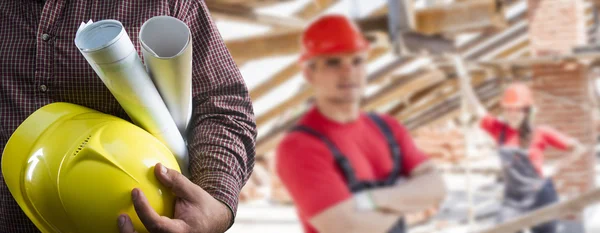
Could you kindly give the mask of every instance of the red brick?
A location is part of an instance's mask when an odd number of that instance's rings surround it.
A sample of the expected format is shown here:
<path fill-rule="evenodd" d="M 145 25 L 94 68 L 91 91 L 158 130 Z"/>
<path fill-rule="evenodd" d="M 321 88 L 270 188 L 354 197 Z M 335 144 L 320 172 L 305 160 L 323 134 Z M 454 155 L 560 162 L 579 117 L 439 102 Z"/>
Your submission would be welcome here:
<path fill-rule="evenodd" d="M 562 64 L 545 64 L 533 66 L 532 74 L 533 78 L 532 87 L 539 112 L 536 118 L 536 123 L 549 125 L 566 134 L 586 142 L 593 142 L 598 131 L 594 130 L 596 125 L 592 117 L 592 112 L 570 104 L 561 103 L 557 98 L 564 98 L 579 104 L 591 104 L 589 93 L 585 65 L 578 63 L 564 63 Z M 586 39 L 586 32 L 578 30 L 577 24 L 583 23 L 585 19 L 582 5 L 584 0 L 566 0 L 562 1 L 552 0 L 528 0 L 530 27 L 529 35 L 531 39 L 533 54 L 565 54 L 570 52 L 573 46 L 578 44 L 579 40 Z M 580 194 L 590 188 L 593 180 L 593 169 L 592 165 L 596 158 L 590 153 L 580 160 L 567 167 L 562 174 L 558 174 L 556 178 L 558 188 L 561 194 L 570 196 Z M 547 154 L 547 159 L 551 161 L 564 156 L 564 152 L 550 150 Z M 546 95 L 541 94 L 543 91 Z"/>

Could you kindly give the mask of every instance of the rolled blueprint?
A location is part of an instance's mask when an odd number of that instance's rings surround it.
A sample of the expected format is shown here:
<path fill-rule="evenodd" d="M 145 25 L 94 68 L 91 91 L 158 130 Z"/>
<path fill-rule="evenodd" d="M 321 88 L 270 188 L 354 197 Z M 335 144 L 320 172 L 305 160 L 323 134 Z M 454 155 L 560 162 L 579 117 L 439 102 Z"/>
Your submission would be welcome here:
<path fill-rule="evenodd" d="M 82 24 L 76 34 L 75 43 L 79 50 L 130 117 L 134 123 L 149 132 L 168 147 L 176 157 L 183 174 L 188 175 L 188 151 L 184 140 L 177 128 L 157 90 L 152 81 L 146 72 L 136 50 L 122 24 L 115 20 L 103 20 L 94 23 Z"/>
<path fill-rule="evenodd" d="M 185 23 L 176 18 L 168 16 L 157 16 L 150 19 L 143 24 L 140 30 L 139 39 L 146 69 L 153 81 L 168 109 L 180 132 L 185 138 L 187 126 L 191 118 L 192 110 L 192 43 L 190 29 Z"/>

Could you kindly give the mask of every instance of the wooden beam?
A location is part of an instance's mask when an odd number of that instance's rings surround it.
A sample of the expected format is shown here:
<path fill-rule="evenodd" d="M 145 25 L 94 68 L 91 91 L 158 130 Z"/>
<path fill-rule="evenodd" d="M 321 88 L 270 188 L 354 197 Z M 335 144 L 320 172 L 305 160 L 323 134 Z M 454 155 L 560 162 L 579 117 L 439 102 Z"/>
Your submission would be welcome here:
<path fill-rule="evenodd" d="M 420 113 L 430 108 L 440 102 L 454 95 L 457 90 L 458 86 L 455 78 L 446 80 L 444 84 L 438 87 L 429 94 L 431 95 L 424 96 L 420 99 L 415 100 L 415 104 L 413 104 L 399 112 L 397 112 L 393 115 L 400 120 L 408 119 L 411 115 L 415 114 Z"/>
<path fill-rule="evenodd" d="M 508 57 L 510 57 L 509 56 L 529 47 L 530 43 L 530 41 L 528 40 L 524 40 L 526 41 L 521 42 L 514 46 L 508 49 L 503 51 L 495 56 L 495 59 L 504 59 Z"/>
<path fill-rule="evenodd" d="M 275 74 L 275 75 L 251 90 L 250 92 L 250 96 L 253 101 L 256 101 L 274 88 L 287 81 L 294 76 L 300 72 L 300 68 L 298 64 L 294 63 L 289 65 Z"/>
<path fill-rule="evenodd" d="M 235 2 L 240 4 L 244 4 L 246 6 L 256 8 L 261 7 L 265 7 L 283 3 L 287 3 L 295 0 L 217 0 L 222 2 L 224 1 L 231 2 Z"/>
<path fill-rule="evenodd" d="M 437 108 L 442 107 L 441 101 L 445 100 L 449 98 L 456 93 L 452 92 L 458 92 L 458 88 L 456 82 L 452 84 L 447 84 L 452 86 L 452 91 L 442 95 L 436 99 L 432 100 L 427 104 L 411 108 L 407 108 L 402 111 L 398 116 L 399 120 L 404 121 L 408 119 L 421 119 L 424 117 L 419 115 L 422 111 L 430 111 Z M 501 53 L 496 55 L 494 58 L 497 59 L 501 59 L 507 57 L 523 48 L 523 43 L 519 43 L 514 45 Z M 472 74 L 473 78 L 473 84 L 476 85 L 484 79 L 487 73 L 484 72 Z M 448 68 L 444 69 L 447 73 L 455 72 L 453 67 Z M 450 111 L 446 111 L 442 114 L 448 114 L 453 111 L 459 112 L 457 107 Z M 500 45 L 490 44 L 491 47 Z"/>
<path fill-rule="evenodd" d="M 387 115 L 395 116 L 399 114 L 406 109 L 410 107 L 417 106 L 422 99 L 427 98 L 431 98 L 427 96 L 436 96 L 436 93 L 448 83 L 453 81 L 456 79 L 450 79 L 446 78 L 444 81 L 430 86 L 421 90 L 413 92 L 409 97 L 407 97 L 405 101 L 398 102 L 397 104 L 387 111 Z"/>
<path fill-rule="evenodd" d="M 503 30 L 499 29 L 493 29 L 485 31 L 480 33 L 480 35 L 465 44 L 462 45 L 457 48 L 460 53 L 464 53 L 473 48 L 477 46 L 483 42 L 489 39 L 501 34 L 515 25 L 527 20 L 527 10 L 525 9 L 520 11 L 513 17 L 508 19 L 508 24 L 507 28 Z"/>
<path fill-rule="evenodd" d="M 229 41 L 226 41 L 226 45 L 238 65 L 259 57 L 254 54 L 263 54 L 263 57 L 275 56 L 283 54 L 293 54 L 300 50 L 299 34 L 302 30 L 298 29 L 281 29 L 276 31 L 268 33 L 259 37 L 254 37 Z M 339 0 L 315 0 L 293 15 L 303 20 L 309 20 L 315 17 L 337 2 Z"/>
<path fill-rule="evenodd" d="M 415 31 L 428 35 L 432 35 L 448 33 L 453 33 L 453 34 L 470 31 L 476 31 L 489 28 L 501 28 L 505 26 L 505 22 L 504 18 L 503 9 L 498 7 L 495 0 L 471 0 L 463 1 L 422 8 L 415 11 Z"/>
<path fill-rule="evenodd" d="M 226 46 L 237 64 L 242 64 L 250 60 L 258 59 L 268 57 L 283 56 L 295 54 L 300 50 L 300 42 L 299 37 L 300 33 L 296 30 L 283 30 L 275 32 L 267 33 L 263 35 L 256 37 L 245 38 L 226 41 Z"/>
<path fill-rule="evenodd" d="M 452 97 L 458 93 L 458 88 L 457 77 L 453 77 L 447 80 L 441 85 L 435 89 L 431 90 L 430 95 L 424 96 L 422 98 L 413 100 L 414 104 L 402 111 L 394 115 L 400 120 L 403 121 L 413 117 L 427 110 Z M 484 71 L 473 71 L 469 73 L 471 73 L 473 85 L 480 85 L 486 79 L 487 75 Z"/>
<path fill-rule="evenodd" d="M 226 46 L 238 64 L 242 63 L 249 60 L 258 59 L 267 57 L 284 56 L 292 55 L 300 52 L 301 47 L 300 43 L 302 31 L 298 30 L 290 29 L 265 34 L 260 36 L 226 41 Z M 406 47 L 415 52 L 424 50 L 436 54 L 454 50 L 454 45 L 452 41 L 439 36 L 425 36 L 415 33 L 407 33 L 402 36 Z M 361 19 L 357 22 L 358 25 L 368 38 L 369 33 L 387 31 L 388 22 L 386 14 L 382 16 L 374 16 Z"/>
<path fill-rule="evenodd" d="M 439 117 L 458 110 L 460 106 L 460 96 L 457 91 L 457 94 L 452 97 L 445 100 L 433 106 L 427 110 L 411 117 L 409 119 L 403 120 L 405 126 L 410 130 L 414 130 L 430 122 L 439 118 Z M 485 81 L 481 84 L 475 87 L 475 92 L 484 103 L 496 96 L 500 94 L 500 87 L 496 79 L 494 79 Z"/>
<path fill-rule="evenodd" d="M 281 17 L 257 13 L 253 8 L 242 5 L 230 4 L 214 1 L 210 1 L 206 3 L 209 9 L 212 16 L 216 18 L 245 22 L 246 23 L 252 23 L 265 25 L 277 27 L 289 28 L 293 28 L 300 29 L 305 27 L 306 23 L 305 21 L 292 17 Z"/>
<path fill-rule="evenodd" d="M 282 138 L 286 130 L 288 130 L 291 126 L 295 125 L 302 116 L 304 114 L 302 113 L 277 126 L 272 129 L 265 135 L 259 138 L 258 139 L 256 145 L 256 155 L 262 155 L 267 153 L 274 149 Z"/>
<path fill-rule="evenodd" d="M 399 57 L 369 75 L 368 80 L 369 84 L 380 84 L 386 81 L 390 76 L 391 78 L 392 73 L 408 64 L 416 59 L 415 57 Z"/>
<path fill-rule="evenodd" d="M 478 233 L 498 233 L 515 232 L 553 220 L 558 219 L 571 213 L 581 211 L 587 206 L 600 202 L 600 189 L 595 189 L 576 198 L 558 203 L 530 212 L 525 215 L 498 225 L 486 230 L 480 231 Z"/>
<path fill-rule="evenodd" d="M 338 2 L 338 0 L 312 0 L 311 2 L 307 3 L 307 5 L 302 9 L 296 13 L 294 14 L 298 17 L 302 19 L 308 20 L 313 18 L 318 15 L 325 10 L 330 7 L 334 4 Z"/>
<path fill-rule="evenodd" d="M 519 22 L 521 23 L 516 24 L 509 28 L 510 32 L 506 33 L 500 33 L 501 35 L 491 37 L 492 43 L 487 45 L 484 49 L 479 49 L 476 51 L 470 50 L 468 54 L 463 59 L 470 60 L 475 60 L 480 57 L 490 52 L 495 50 L 504 45 L 508 43 L 512 40 L 520 37 L 528 33 L 528 24 L 524 21 Z"/>
<path fill-rule="evenodd" d="M 313 94 L 313 90 L 309 88 L 302 90 L 296 95 L 273 107 L 268 111 L 266 113 L 262 114 L 256 118 L 257 127 L 261 127 L 274 118 L 278 116 L 287 110 L 292 108 L 303 103 L 310 98 Z"/>
<path fill-rule="evenodd" d="M 392 83 L 388 84 L 383 90 L 372 96 L 365 101 L 362 107 L 365 111 L 371 111 L 384 104 L 399 99 L 407 99 L 414 93 L 442 82 L 446 79 L 446 75 L 438 70 L 431 70 L 427 71 L 421 71 L 414 74 L 398 78 Z"/>

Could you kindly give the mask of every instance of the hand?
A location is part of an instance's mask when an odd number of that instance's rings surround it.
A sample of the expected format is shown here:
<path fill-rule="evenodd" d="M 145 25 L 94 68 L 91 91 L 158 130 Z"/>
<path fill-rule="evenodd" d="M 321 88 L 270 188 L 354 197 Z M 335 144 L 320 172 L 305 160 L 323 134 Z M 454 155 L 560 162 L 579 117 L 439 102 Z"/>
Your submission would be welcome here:
<path fill-rule="evenodd" d="M 135 210 L 141 221 L 149 232 L 154 233 L 208 233 L 225 232 L 229 226 L 232 216 L 231 212 L 227 206 L 214 198 L 200 187 L 193 183 L 179 172 L 165 167 L 161 164 L 155 165 L 155 174 L 160 182 L 170 189 L 176 197 L 174 212 L 174 220 L 164 216 L 159 216 L 155 210 L 151 207 L 143 193 L 137 188 L 132 190 L 132 197 Z M 133 226 L 131 219 L 128 215 L 124 214 L 118 217 L 119 228 L 121 233 L 137 233 Z"/>

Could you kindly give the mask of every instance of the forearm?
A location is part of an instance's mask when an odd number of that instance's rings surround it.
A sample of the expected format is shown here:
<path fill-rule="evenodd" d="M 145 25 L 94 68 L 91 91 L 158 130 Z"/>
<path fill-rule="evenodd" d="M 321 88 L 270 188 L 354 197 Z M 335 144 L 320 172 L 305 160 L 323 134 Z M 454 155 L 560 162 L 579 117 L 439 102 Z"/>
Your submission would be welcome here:
<path fill-rule="evenodd" d="M 588 151 L 587 148 L 578 142 L 574 142 L 572 148 L 568 154 L 568 155 L 563 158 L 556 161 L 554 166 L 555 166 L 554 172 L 558 172 L 571 164 L 580 158 Z M 548 175 L 552 176 L 555 174 L 550 174 Z"/>
<path fill-rule="evenodd" d="M 357 210 L 355 200 L 353 199 L 349 199 L 327 210 L 311 219 L 311 223 L 319 232 L 328 233 L 361 233 L 365 232 L 382 233 L 390 232 L 390 230 L 397 225 L 401 218 L 399 215 L 388 213 L 384 213 L 372 210 L 364 210 L 366 211 Z"/>
<path fill-rule="evenodd" d="M 194 109 L 188 139 L 190 154 L 190 166 L 191 180 L 204 189 L 216 199 L 226 204 L 231 210 L 234 217 L 237 209 L 238 199 L 240 190 L 248 179 L 254 166 L 254 147 L 256 131 L 252 117 L 252 112 L 249 101 L 244 97 L 235 93 L 229 93 L 229 95 L 215 95 L 205 100 L 194 98 Z M 237 103 L 237 106 L 232 103 Z"/>
<path fill-rule="evenodd" d="M 254 164 L 256 129 L 251 101 L 243 78 L 227 50 L 218 30 L 212 20 L 205 2 L 198 0 L 179 0 L 170 5 L 172 15 L 187 24 L 190 29 L 193 47 L 192 77 L 193 105 L 192 118 L 188 126 L 187 138 L 190 158 L 190 180 L 201 187 L 216 199 L 222 202 L 230 208 L 233 216 L 235 216 L 240 190 L 248 179 Z"/>
<path fill-rule="evenodd" d="M 357 220 L 353 224 L 349 224 L 349 227 L 344 231 L 340 231 L 342 232 L 361 233 L 365 232 L 380 233 L 388 233 L 392 228 L 396 227 L 401 219 L 401 217 L 397 215 L 383 213 L 371 211 L 372 212 L 357 213 Z"/>
<path fill-rule="evenodd" d="M 407 182 L 396 186 L 377 189 L 371 192 L 372 199 L 377 207 L 386 210 L 390 210 L 400 214 L 405 214 L 425 210 L 440 204 L 445 197 L 446 190 L 443 178 L 438 174 L 434 172 L 432 172 L 413 178 Z M 427 191 L 425 193 L 424 191 L 425 186 Z"/>

